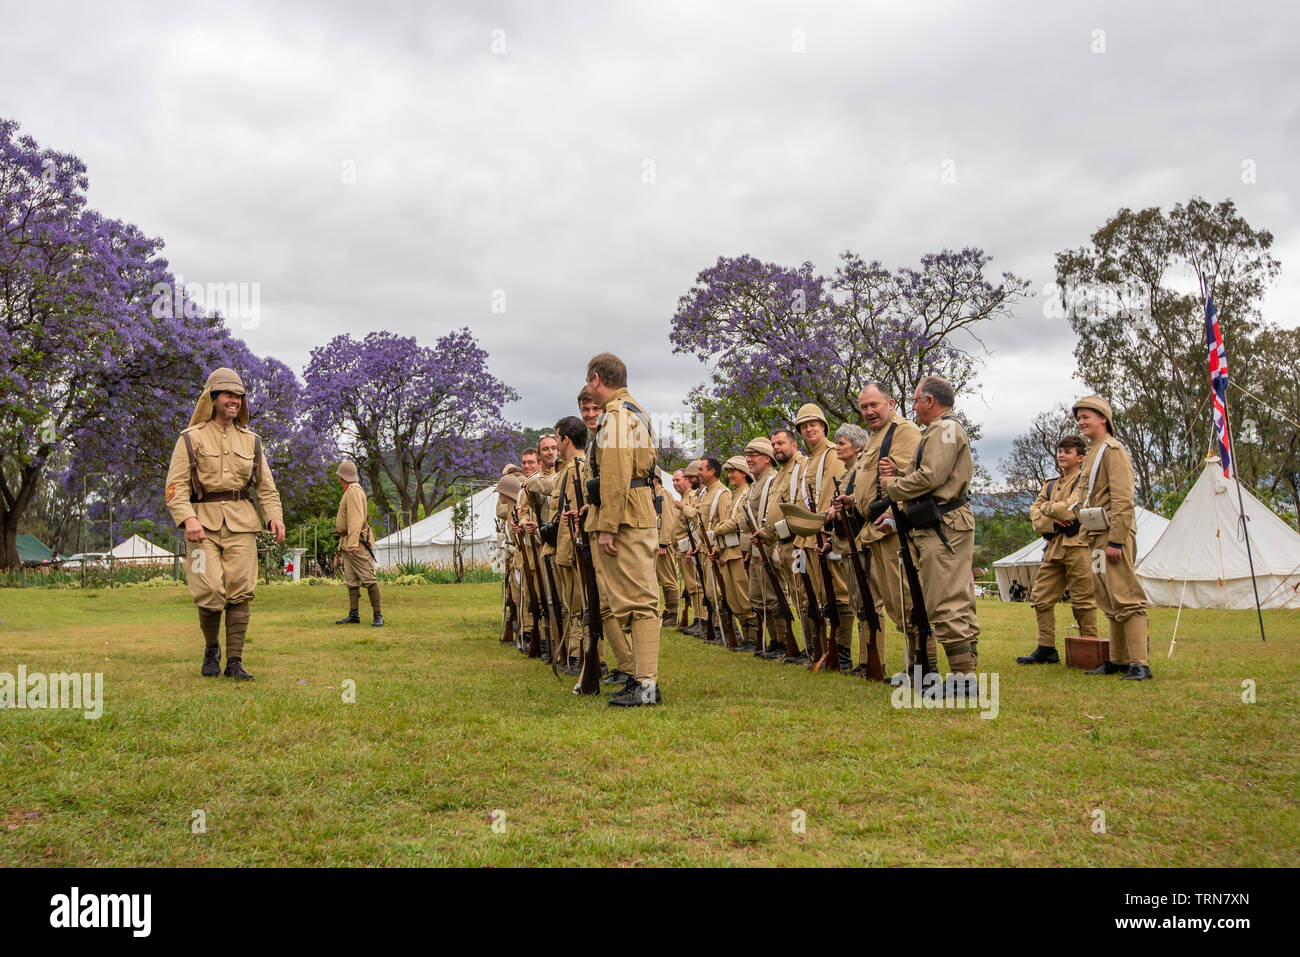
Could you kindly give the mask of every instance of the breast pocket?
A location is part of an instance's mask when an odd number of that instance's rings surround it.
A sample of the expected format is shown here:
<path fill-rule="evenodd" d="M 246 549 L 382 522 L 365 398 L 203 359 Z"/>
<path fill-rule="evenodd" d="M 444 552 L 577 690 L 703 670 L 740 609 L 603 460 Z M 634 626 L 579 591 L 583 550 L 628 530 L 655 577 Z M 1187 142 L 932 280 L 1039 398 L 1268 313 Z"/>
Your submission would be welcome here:
<path fill-rule="evenodd" d="M 237 487 L 241 488 L 247 484 L 251 478 L 253 467 L 253 458 L 251 450 L 247 452 L 233 448 L 228 457 L 229 461 L 228 466 L 232 471 Z"/>
<path fill-rule="evenodd" d="M 207 491 L 214 489 L 222 479 L 222 462 L 220 453 L 195 447 L 195 462 L 199 480 Z"/>

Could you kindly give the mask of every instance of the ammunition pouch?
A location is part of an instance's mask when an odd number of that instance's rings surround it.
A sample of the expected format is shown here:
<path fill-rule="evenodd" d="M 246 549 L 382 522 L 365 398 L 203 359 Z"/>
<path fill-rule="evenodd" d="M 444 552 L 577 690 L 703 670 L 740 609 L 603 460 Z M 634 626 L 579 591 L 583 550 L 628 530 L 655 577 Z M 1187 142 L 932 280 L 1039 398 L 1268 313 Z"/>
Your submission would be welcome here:
<path fill-rule="evenodd" d="M 786 520 L 782 518 L 775 523 L 773 527 L 779 542 L 786 544 L 794 541 L 795 537 L 791 531 Z"/>
<path fill-rule="evenodd" d="M 691 544 L 689 538 L 681 538 L 676 540 L 676 546 L 679 553 L 684 554 L 688 553 L 691 548 Z"/>
<path fill-rule="evenodd" d="M 538 535 L 544 544 L 551 547 L 556 547 L 558 539 L 558 522 L 554 521 L 539 526 L 537 530 Z"/>
<path fill-rule="evenodd" d="M 596 477 L 587 480 L 586 484 L 587 496 L 587 503 L 594 507 L 600 507 L 600 479 Z"/>
<path fill-rule="evenodd" d="M 891 503 L 889 499 L 884 497 L 873 499 L 868 508 L 868 517 L 872 523 L 878 521 L 883 514 L 888 511 Z"/>
<path fill-rule="evenodd" d="M 908 524 L 912 529 L 932 529 L 940 526 L 944 515 L 966 505 L 969 501 L 968 497 L 963 497 L 941 505 L 930 495 L 910 503 L 905 510 Z"/>
<path fill-rule="evenodd" d="M 1043 533 L 1041 537 L 1046 541 L 1050 542 L 1059 536 L 1072 537 L 1078 534 L 1081 530 L 1081 525 L 1080 521 L 1076 519 L 1063 528 L 1056 528 L 1051 532 Z"/>
<path fill-rule="evenodd" d="M 742 541 L 740 534 L 736 532 L 732 532 L 721 536 L 721 545 L 726 548 L 739 547 Z"/>
<path fill-rule="evenodd" d="M 1101 507 L 1077 508 L 1078 522 L 1082 530 L 1093 532 L 1103 531 L 1109 529 L 1111 522 L 1109 510 Z"/>

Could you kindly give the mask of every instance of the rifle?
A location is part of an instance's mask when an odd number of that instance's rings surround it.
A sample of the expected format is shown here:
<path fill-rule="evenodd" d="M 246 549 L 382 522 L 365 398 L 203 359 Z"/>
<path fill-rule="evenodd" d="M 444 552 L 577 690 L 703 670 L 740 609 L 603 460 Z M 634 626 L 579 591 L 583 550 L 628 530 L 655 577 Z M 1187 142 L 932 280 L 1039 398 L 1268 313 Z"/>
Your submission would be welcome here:
<path fill-rule="evenodd" d="M 813 626 L 811 633 L 805 636 L 805 651 L 812 662 L 818 661 L 823 655 L 823 645 L 821 635 L 826 623 L 819 603 L 818 603 L 811 577 L 807 569 L 807 549 L 799 549 L 799 555 L 795 556 L 794 563 L 799 566 L 798 573 L 804 588 L 809 618 Z"/>
<path fill-rule="evenodd" d="M 842 533 L 848 539 L 851 562 L 858 587 L 860 605 L 857 611 L 858 618 L 867 622 L 869 633 L 865 648 L 861 650 L 861 659 L 859 667 L 871 680 L 884 680 L 883 667 L 876 645 L 876 640 L 881 628 L 881 623 L 875 607 L 874 597 L 870 587 L 868 574 L 861 557 L 851 525 L 843 511 L 838 518 Z M 840 493 L 838 477 L 835 481 L 837 497 Z"/>
<path fill-rule="evenodd" d="M 514 633 L 517 610 L 510 587 L 510 572 L 508 559 L 504 564 L 504 572 L 502 581 L 504 601 L 503 607 L 504 629 L 500 642 L 504 644 L 513 643 L 515 639 Z M 498 517 L 495 521 L 498 534 L 503 534 L 503 523 Z"/>
<path fill-rule="evenodd" d="M 715 582 L 717 586 L 719 600 L 722 606 L 720 617 L 725 636 L 728 649 L 734 651 L 738 649 L 738 642 L 730 610 L 730 605 L 727 595 L 720 562 L 710 554 L 710 559 L 715 572 Z"/>
<path fill-rule="evenodd" d="M 523 579 L 532 622 L 527 653 L 529 658 L 541 658 L 540 620 L 541 616 L 535 585 L 534 568 L 526 535 L 521 535 L 519 545 L 523 559 Z M 512 517 L 515 525 L 519 524 L 518 508 L 512 508 Z"/>
<path fill-rule="evenodd" d="M 919 647 L 918 651 L 922 667 L 922 676 L 934 670 L 928 658 L 928 643 L 932 632 L 930 623 L 925 608 L 919 575 L 911 554 L 911 541 L 905 515 L 898 503 L 891 499 L 889 505 L 897 527 L 901 546 L 900 552 L 912 601 L 909 616 L 917 631 Z"/>
<path fill-rule="evenodd" d="M 757 547 L 762 564 L 767 577 L 774 590 L 778 600 L 778 612 L 781 618 L 792 623 L 794 619 L 794 614 L 783 591 L 775 569 L 761 539 L 755 520 L 747 505 L 745 511 L 746 520 L 749 527 L 753 543 Z"/>
<path fill-rule="evenodd" d="M 826 535 L 818 530 L 817 537 L 817 547 L 819 563 L 826 599 L 824 614 L 829 620 L 829 627 L 826 632 L 827 638 L 824 644 L 825 654 L 813 665 L 813 672 L 819 671 L 824 667 L 830 671 L 840 671 L 837 635 L 841 620 L 839 616 L 833 579 L 827 555 L 825 551 Z"/>
<path fill-rule="evenodd" d="M 581 695 L 595 695 L 600 693 L 600 675 L 599 642 L 602 632 L 598 586 L 589 541 L 584 532 L 580 534 L 579 524 L 574 515 L 569 515 L 567 520 L 574 545 L 576 563 L 582 579 L 586 609 L 583 617 L 586 628 L 582 668 L 574 692 Z M 575 466 L 574 473 L 575 496 L 574 500 L 575 512 L 580 516 L 583 506 L 582 486 Z"/>
<path fill-rule="evenodd" d="M 564 629 L 558 596 L 559 591 L 557 586 L 552 557 L 548 555 L 542 555 L 543 562 L 544 582 L 546 587 L 551 624 L 548 630 L 548 652 L 553 673 L 558 679 L 557 658 L 563 649 L 557 649 L 557 643 L 562 642 Z"/>
<path fill-rule="evenodd" d="M 706 580 L 703 566 L 698 554 L 699 545 L 693 533 L 689 519 L 685 517 L 684 524 L 685 530 L 692 549 L 692 556 L 701 588 L 701 594 L 705 609 L 706 640 L 712 643 L 716 643 L 718 639 L 713 622 L 714 609 L 705 586 Z"/>

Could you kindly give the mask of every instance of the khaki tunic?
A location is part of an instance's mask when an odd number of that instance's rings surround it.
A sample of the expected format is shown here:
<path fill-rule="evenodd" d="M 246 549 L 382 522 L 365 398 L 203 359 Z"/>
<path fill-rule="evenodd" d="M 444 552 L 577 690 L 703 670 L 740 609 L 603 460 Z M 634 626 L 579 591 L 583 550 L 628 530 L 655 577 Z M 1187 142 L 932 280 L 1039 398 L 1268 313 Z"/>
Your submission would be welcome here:
<path fill-rule="evenodd" d="M 664 595 L 664 613 L 675 617 L 678 609 L 679 593 L 676 563 L 674 556 L 676 549 L 676 541 L 677 511 L 673 504 L 673 500 L 666 490 L 660 489 L 656 496 L 659 502 L 660 510 L 658 517 L 658 547 L 664 550 L 664 554 L 656 554 L 656 570 L 657 582 Z"/>
<path fill-rule="evenodd" d="M 744 545 L 749 539 L 748 527 L 743 512 L 748 499 L 749 488 L 747 484 L 729 494 L 730 503 L 725 516 L 720 504 L 717 518 L 711 530 L 714 534 L 716 547 L 720 549 L 719 564 L 722 570 L 728 605 L 734 615 L 747 625 L 752 623 L 753 613 L 750 598 L 750 582 L 744 563 Z M 723 546 L 723 540 L 733 534 L 743 542 L 741 546 Z"/>
<path fill-rule="evenodd" d="M 236 422 L 223 430 L 214 420 L 185 429 L 175 445 L 166 478 L 165 500 L 171 515 L 179 528 L 191 517 L 196 517 L 204 528 L 206 539 L 202 542 L 187 542 L 186 582 L 197 607 L 215 611 L 253 599 L 257 572 L 256 532 L 263 528 L 252 500 L 225 502 L 190 502 L 191 490 L 189 463 L 184 437 L 188 434 L 194 449 L 198 479 L 206 493 L 236 491 L 247 487 L 253 473 L 257 436 Z M 283 520 L 280 497 L 263 450 L 260 461 L 257 496 L 267 523 Z"/>
<path fill-rule="evenodd" d="M 627 408 L 629 402 L 644 410 L 625 388 L 619 388 L 605 404 L 592 453 L 593 469 L 598 475 L 600 505 L 590 510 L 588 527 L 593 531 L 593 547 L 602 595 L 607 595 L 612 616 L 621 624 L 626 621 L 629 627 L 634 675 L 642 683 L 657 681 L 660 619 L 655 564 L 658 533 L 651 484 L 631 488 L 632 481 L 651 477 L 656 461 L 656 443 L 652 431 L 642 419 Z M 599 534 L 611 533 L 617 554 L 608 557 L 599 543 Z"/>
<path fill-rule="evenodd" d="M 1046 542 L 1041 564 L 1035 576 L 1029 602 L 1036 610 L 1038 621 L 1038 644 L 1051 647 L 1055 646 L 1055 608 L 1065 589 L 1069 588 L 1071 609 L 1083 637 L 1097 637 L 1097 620 L 1092 577 L 1089 536 L 1082 530 L 1071 536 L 1063 535 L 1055 521 L 1072 522 L 1075 517 L 1070 505 L 1082 476 L 1077 473 L 1069 477 L 1046 483 L 1030 508 L 1030 520 L 1036 532 L 1055 536 Z"/>
<path fill-rule="evenodd" d="M 952 550 L 944 545 L 939 529 L 913 529 L 909 535 L 932 631 L 939 644 L 943 645 L 950 670 L 957 673 L 974 673 L 977 667 L 977 640 L 979 631 L 975 608 L 974 583 L 972 572 L 974 517 L 969 503 L 942 516 L 941 528 Z M 930 423 L 922 435 L 922 441 L 910 464 L 899 463 L 899 474 L 888 485 L 885 492 L 895 502 L 908 502 L 930 495 L 941 505 L 966 496 L 973 473 L 973 462 L 967 432 L 951 411 Z"/>
<path fill-rule="evenodd" d="M 1111 527 L 1088 535 L 1094 579 L 1094 592 L 1097 605 L 1111 622 L 1121 626 L 1110 630 L 1110 658 L 1115 665 L 1148 664 L 1145 593 L 1135 573 L 1136 537 L 1135 480 L 1129 453 L 1113 436 L 1109 435 L 1101 442 L 1091 444 L 1080 468 L 1081 477 L 1072 502 L 1109 509 Z M 1120 561 L 1107 561 L 1104 552 L 1109 543 L 1122 548 Z M 1093 488 L 1089 491 L 1089 478 L 1093 463 L 1105 448 Z M 1128 635 L 1124 626 L 1132 620 L 1134 633 Z"/>
<path fill-rule="evenodd" d="M 764 533 L 770 531 L 771 524 L 782 516 L 776 504 L 779 469 L 772 466 L 749 484 L 745 501 L 749 514 L 754 518 L 759 533 L 756 540 L 761 542 L 771 558 L 771 550 L 767 547 Z M 760 560 L 757 544 L 751 544 L 748 587 L 751 607 L 755 615 L 762 614 L 769 619 L 774 619 L 780 608 L 778 597 L 774 594 L 772 584 Z M 780 570 L 777 566 L 778 578 L 780 582 Z"/>
<path fill-rule="evenodd" d="M 806 621 L 806 594 L 800 576 L 794 570 L 794 556 L 798 541 L 780 544 L 775 531 L 775 524 L 783 518 L 779 505 L 789 503 L 803 504 L 802 482 L 808 459 L 797 449 L 794 456 L 781 466 L 773 485 L 773 490 L 769 499 L 768 516 L 761 534 L 773 562 L 777 564 L 791 608 L 802 621 Z M 787 648 L 792 657 L 796 652 L 797 647 Z"/>
<path fill-rule="evenodd" d="M 360 483 L 349 483 L 343 493 L 336 518 L 336 529 L 340 537 L 339 547 L 343 561 L 346 585 L 351 588 L 366 587 L 376 583 L 374 559 L 366 547 L 373 542 L 373 535 L 367 521 L 368 515 L 367 497 Z"/>

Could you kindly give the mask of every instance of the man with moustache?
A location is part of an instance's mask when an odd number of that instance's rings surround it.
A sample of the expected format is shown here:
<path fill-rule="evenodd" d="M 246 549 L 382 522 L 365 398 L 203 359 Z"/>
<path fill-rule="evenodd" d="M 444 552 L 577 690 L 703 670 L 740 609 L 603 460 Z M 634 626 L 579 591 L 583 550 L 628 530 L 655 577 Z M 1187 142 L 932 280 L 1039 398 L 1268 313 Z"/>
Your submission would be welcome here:
<path fill-rule="evenodd" d="M 887 502 L 879 476 L 881 460 L 910 463 L 921 440 L 920 428 L 897 411 L 896 402 L 885 383 L 876 381 L 865 385 L 859 396 L 859 410 L 870 433 L 857 465 L 852 495 L 842 495 L 835 501 L 838 507 L 855 511 L 864 524 L 857 540 L 870 552 L 869 582 L 879 610 L 881 605 L 898 632 L 904 636 L 906 673 L 919 659 L 916 630 L 910 619 L 911 600 L 899 557 L 900 539 L 891 514 L 886 510 L 875 523 L 868 519 L 872 502 Z M 932 634 L 927 645 L 930 662 L 937 659 L 937 644 Z M 884 663 L 884 641 L 881 633 L 877 649 Z"/>
<path fill-rule="evenodd" d="M 938 376 L 927 376 L 918 383 L 912 401 L 917 421 L 926 428 L 911 463 L 896 465 L 893 456 L 878 466 L 883 491 L 894 502 L 908 505 L 912 557 L 916 563 L 925 607 L 936 641 L 943 646 L 951 674 L 942 687 L 946 697 L 975 695 L 979 628 L 976 614 L 972 570 L 974 518 L 969 502 L 969 484 L 974 470 L 968 435 L 953 411 L 956 396 L 950 383 Z"/>

